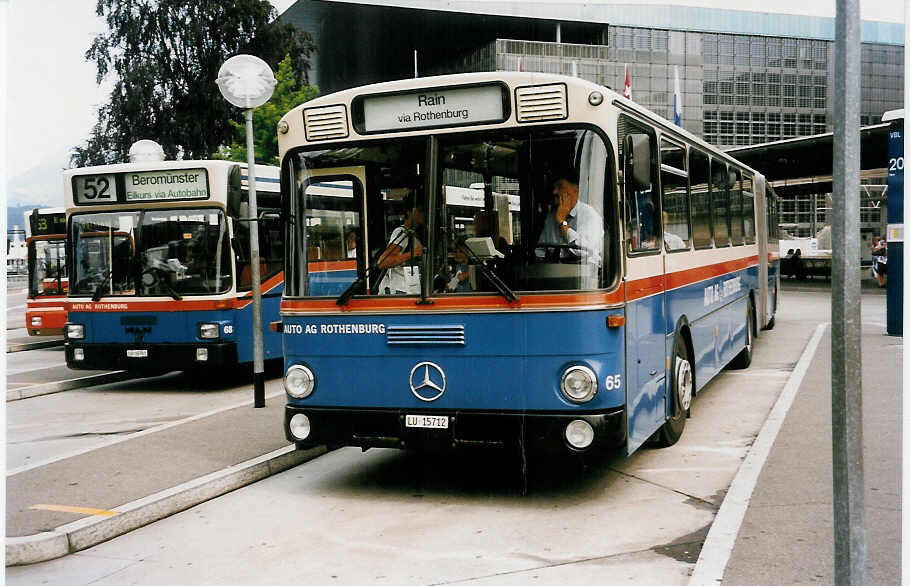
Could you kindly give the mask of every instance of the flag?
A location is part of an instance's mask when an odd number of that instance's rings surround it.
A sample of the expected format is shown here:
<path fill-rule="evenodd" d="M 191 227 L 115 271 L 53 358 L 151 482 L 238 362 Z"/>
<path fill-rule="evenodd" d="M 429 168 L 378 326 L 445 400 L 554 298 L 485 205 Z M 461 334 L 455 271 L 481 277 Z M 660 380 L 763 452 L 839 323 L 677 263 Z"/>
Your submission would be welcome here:
<path fill-rule="evenodd" d="M 631 86 L 630 75 L 628 65 L 627 63 L 625 66 L 625 75 L 623 91 L 623 96 L 631 100 L 632 96 L 631 95 Z"/>
<path fill-rule="evenodd" d="M 519 72 L 523 72 L 524 71 L 523 66 L 521 60 L 521 56 L 519 56 L 518 59 L 518 70 Z"/>
<path fill-rule="evenodd" d="M 680 89 L 679 85 L 678 66 L 674 66 L 674 123 L 679 126 L 681 126 L 682 103 Z"/>

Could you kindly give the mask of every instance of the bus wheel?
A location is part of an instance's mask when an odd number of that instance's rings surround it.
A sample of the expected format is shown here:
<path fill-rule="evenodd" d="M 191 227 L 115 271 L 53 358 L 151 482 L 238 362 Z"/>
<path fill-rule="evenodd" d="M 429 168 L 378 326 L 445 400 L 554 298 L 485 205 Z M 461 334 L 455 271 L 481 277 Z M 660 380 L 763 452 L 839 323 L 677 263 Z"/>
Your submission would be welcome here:
<path fill-rule="evenodd" d="M 740 369 L 744 369 L 749 367 L 752 359 L 753 341 L 753 311 L 751 301 L 748 305 L 745 329 L 746 327 L 746 345 L 736 357 L 730 363 L 731 368 Z"/>
<path fill-rule="evenodd" d="M 694 381 L 692 368 L 685 343 L 681 336 L 677 335 L 674 344 L 674 358 L 670 384 L 671 415 L 659 430 L 658 443 L 661 447 L 668 447 L 674 445 L 683 434 L 689 409 L 691 404 L 694 387 Z"/>

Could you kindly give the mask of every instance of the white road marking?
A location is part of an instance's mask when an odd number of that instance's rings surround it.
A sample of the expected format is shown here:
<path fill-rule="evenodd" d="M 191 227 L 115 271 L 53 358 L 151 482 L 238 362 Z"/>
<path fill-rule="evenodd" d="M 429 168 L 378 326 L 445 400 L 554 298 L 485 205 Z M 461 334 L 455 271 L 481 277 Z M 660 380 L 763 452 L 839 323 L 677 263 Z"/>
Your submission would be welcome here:
<path fill-rule="evenodd" d="M 817 348 L 828 323 L 822 323 L 817 327 L 743 463 L 737 473 L 710 529 L 689 582 L 689 586 L 715 586 L 722 583 L 723 575 L 761 471 L 804 377 L 815 355 Z"/>
<path fill-rule="evenodd" d="M 16 468 L 7 471 L 7 477 L 59 461 L 90 452 L 94 450 L 153 433 L 165 430 L 175 426 L 206 418 L 235 408 L 251 405 L 254 401 L 250 399 L 205 412 L 179 420 L 167 423 L 118 438 L 102 444 L 69 452 L 40 461 Z M 266 399 L 273 398 L 284 395 L 286 391 L 282 390 L 265 394 Z"/>

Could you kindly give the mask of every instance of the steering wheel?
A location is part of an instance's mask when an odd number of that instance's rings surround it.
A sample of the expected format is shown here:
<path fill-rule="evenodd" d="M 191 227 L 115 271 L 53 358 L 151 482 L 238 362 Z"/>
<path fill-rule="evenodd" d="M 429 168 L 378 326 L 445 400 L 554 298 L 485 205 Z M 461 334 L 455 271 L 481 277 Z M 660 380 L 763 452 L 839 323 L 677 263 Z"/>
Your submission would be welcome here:
<path fill-rule="evenodd" d="M 537 260 L 543 260 L 547 262 L 557 262 L 565 264 L 574 264 L 582 262 L 584 248 L 576 244 L 568 243 L 553 244 L 547 243 L 538 243 L 534 250 L 544 249 L 544 259 L 537 258 Z M 564 258 L 560 251 L 567 250 L 574 252 L 571 258 Z"/>

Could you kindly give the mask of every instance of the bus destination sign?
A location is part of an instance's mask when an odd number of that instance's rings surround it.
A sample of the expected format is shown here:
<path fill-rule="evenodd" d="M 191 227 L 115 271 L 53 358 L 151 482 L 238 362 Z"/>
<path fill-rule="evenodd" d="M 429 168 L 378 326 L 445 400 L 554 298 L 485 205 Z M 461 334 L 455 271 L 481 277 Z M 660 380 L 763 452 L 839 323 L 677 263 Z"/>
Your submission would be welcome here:
<path fill-rule="evenodd" d="M 207 175 L 205 169 L 198 168 L 194 169 L 181 169 L 126 173 L 124 177 L 125 196 L 127 202 L 203 199 L 209 198 Z"/>
<path fill-rule="evenodd" d="M 368 96 L 363 98 L 363 124 L 365 132 L 399 131 L 430 127 L 456 126 L 477 123 L 500 122 L 505 119 L 503 89 L 501 85 L 484 85 L 480 86 L 453 88 L 433 88 L 392 95 Z"/>

